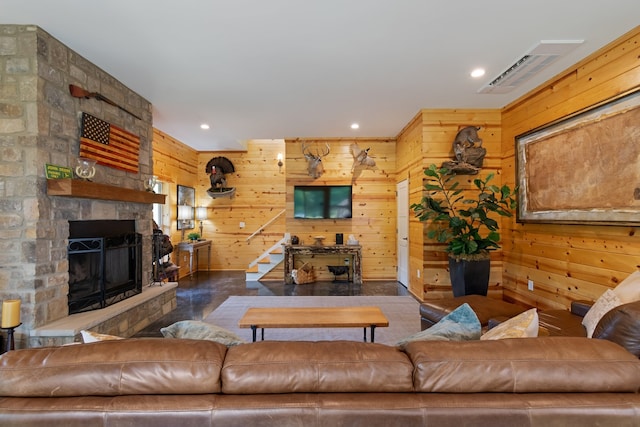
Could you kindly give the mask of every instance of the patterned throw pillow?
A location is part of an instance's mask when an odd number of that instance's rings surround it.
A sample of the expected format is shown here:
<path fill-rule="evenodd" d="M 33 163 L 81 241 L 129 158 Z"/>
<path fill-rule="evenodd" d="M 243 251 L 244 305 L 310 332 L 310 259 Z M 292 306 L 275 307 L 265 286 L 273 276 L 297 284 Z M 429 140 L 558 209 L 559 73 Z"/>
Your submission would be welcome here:
<path fill-rule="evenodd" d="M 582 321 L 582 324 L 585 328 L 587 332 L 587 337 L 592 338 L 595 329 L 598 323 L 605 314 L 614 308 L 622 304 L 622 302 L 616 293 L 609 288 L 594 304 L 585 315 Z"/>
<path fill-rule="evenodd" d="M 480 338 L 481 332 L 481 325 L 477 316 L 469 304 L 464 303 L 441 319 L 439 322 L 429 328 L 405 338 L 396 344 L 402 349 L 410 342 L 415 341 L 440 340 L 449 341 L 476 340 Z"/>
<path fill-rule="evenodd" d="M 193 339 L 214 341 L 225 345 L 229 347 L 247 342 L 234 333 L 224 328 L 211 324 L 199 321 L 180 321 L 161 329 L 162 335 L 166 338 L 172 338 Z"/>
<path fill-rule="evenodd" d="M 538 337 L 539 323 L 537 309 L 533 308 L 522 313 L 506 321 L 491 329 L 481 336 L 480 340 L 494 340 L 510 338 Z"/>

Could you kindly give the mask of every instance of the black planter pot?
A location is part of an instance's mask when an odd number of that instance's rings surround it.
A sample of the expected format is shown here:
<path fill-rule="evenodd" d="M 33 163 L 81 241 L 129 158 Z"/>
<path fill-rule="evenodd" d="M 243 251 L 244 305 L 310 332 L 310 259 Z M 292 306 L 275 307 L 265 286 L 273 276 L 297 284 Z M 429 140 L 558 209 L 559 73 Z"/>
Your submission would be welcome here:
<path fill-rule="evenodd" d="M 490 270 L 490 258 L 479 260 L 466 260 L 449 257 L 449 264 L 450 276 L 454 297 L 474 294 L 479 295 L 487 295 Z"/>

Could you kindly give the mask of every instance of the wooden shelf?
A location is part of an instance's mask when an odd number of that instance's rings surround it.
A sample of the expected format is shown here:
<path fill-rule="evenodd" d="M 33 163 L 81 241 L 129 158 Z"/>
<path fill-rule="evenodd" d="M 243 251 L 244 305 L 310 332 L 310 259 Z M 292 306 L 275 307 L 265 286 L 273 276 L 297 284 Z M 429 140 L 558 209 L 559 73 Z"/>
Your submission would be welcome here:
<path fill-rule="evenodd" d="M 47 194 L 51 196 L 59 196 L 85 198 L 93 199 L 141 203 L 154 204 L 152 203 L 164 204 L 166 196 L 161 194 L 124 188 L 77 179 L 47 179 Z"/>

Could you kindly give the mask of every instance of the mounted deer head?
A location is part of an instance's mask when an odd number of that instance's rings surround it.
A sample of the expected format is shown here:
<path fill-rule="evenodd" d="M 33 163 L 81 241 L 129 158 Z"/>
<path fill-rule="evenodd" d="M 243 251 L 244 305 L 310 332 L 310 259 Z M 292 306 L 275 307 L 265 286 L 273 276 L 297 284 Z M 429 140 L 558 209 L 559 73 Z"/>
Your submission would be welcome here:
<path fill-rule="evenodd" d="M 365 167 L 372 168 L 376 166 L 375 160 L 368 155 L 370 148 L 368 148 L 361 150 L 356 143 L 352 143 L 350 147 L 354 160 L 351 171 L 353 172 L 356 168 L 361 165 Z"/>
<path fill-rule="evenodd" d="M 302 145 L 302 152 L 307 160 L 308 162 L 308 174 L 315 179 L 320 177 L 324 171 L 322 163 L 322 158 L 328 155 L 330 151 L 329 144 L 326 144 L 326 150 L 323 150 L 322 155 L 318 152 L 312 154 L 308 147 L 304 142 Z"/>

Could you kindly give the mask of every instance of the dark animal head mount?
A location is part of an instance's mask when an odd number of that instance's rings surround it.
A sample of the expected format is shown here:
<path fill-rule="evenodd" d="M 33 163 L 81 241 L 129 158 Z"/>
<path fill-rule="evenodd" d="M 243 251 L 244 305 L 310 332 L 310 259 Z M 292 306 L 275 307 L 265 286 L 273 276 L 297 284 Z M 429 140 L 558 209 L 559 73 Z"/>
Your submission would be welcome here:
<path fill-rule="evenodd" d="M 478 131 L 482 128 L 478 126 L 466 126 L 459 130 L 453 143 L 453 149 L 456 160 L 460 162 L 467 162 L 467 150 L 474 147 L 481 147 L 483 141 L 478 135 Z"/>
<path fill-rule="evenodd" d="M 224 175 L 236 171 L 231 161 L 225 157 L 218 156 L 211 159 L 207 164 L 205 169 L 206 173 L 210 175 L 211 189 L 214 189 L 219 186 L 223 188 L 226 184 L 226 180 Z"/>
<path fill-rule="evenodd" d="M 303 141 L 302 148 L 302 152 L 307 160 L 308 164 L 308 174 L 315 179 L 320 177 L 324 171 L 322 163 L 322 158 L 326 156 L 330 153 L 330 148 L 328 142 L 326 145 L 326 149 L 321 153 L 318 151 L 312 153 L 307 145 Z"/>

